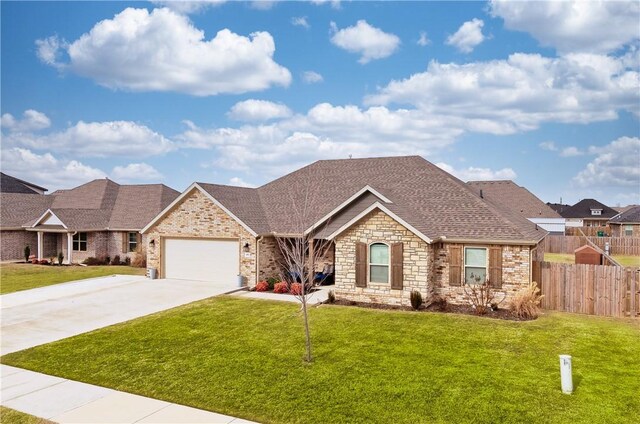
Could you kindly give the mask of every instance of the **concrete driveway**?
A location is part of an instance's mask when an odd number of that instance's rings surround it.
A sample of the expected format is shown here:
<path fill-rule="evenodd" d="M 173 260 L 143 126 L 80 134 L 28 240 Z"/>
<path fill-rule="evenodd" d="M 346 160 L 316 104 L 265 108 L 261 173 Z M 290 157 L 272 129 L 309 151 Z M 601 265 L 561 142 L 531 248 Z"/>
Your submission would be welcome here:
<path fill-rule="evenodd" d="M 141 276 L 116 276 L 83 280 L 18 292 L 0 296 L 1 336 L 1 355 L 40 345 L 185 304 L 235 290 L 237 286 L 232 281 L 227 284 L 208 282 L 170 279 L 150 280 Z"/>

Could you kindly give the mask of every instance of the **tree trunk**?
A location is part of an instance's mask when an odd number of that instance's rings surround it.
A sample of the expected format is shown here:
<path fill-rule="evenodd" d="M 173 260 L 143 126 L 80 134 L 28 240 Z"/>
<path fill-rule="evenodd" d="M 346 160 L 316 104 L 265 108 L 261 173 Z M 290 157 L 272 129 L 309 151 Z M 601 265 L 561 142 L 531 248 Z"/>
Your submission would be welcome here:
<path fill-rule="evenodd" d="M 306 297 L 303 293 L 302 307 L 303 311 L 305 329 L 306 341 L 306 356 L 305 358 L 306 362 L 312 362 L 311 343 L 309 325 L 308 318 Z"/>

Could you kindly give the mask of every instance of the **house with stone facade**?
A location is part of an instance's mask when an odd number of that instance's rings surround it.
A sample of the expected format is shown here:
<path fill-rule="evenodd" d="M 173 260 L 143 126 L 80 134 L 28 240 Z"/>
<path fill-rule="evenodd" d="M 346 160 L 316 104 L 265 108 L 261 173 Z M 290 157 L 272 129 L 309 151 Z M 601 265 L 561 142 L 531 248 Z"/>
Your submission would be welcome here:
<path fill-rule="evenodd" d="M 195 182 L 141 231 L 146 238 L 148 266 L 157 268 L 161 277 L 224 281 L 240 277 L 247 287 L 269 277 L 287 276 L 276 237 L 293 238 L 306 234 L 316 242 L 323 241 L 326 247 L 319 262 L 310 265 L 314 271 L 321 271 L 325 264 L 333 264 L 336 297 L 344 300 L 401 305 L 409 304 L 410 291 L 418 290 L 425 296 L 435 292 L 456 303 L 463 298 L 465 285 L 474 285 L 488 281 L 508 297 L 531 282 L 531 263 L 538 245 L 548 232 L 520 215 L 478 194 L 476 190 L 419 156 L 340 160 L 321 160 L 257 188 L 245 188 Z"/>
<path fill-rule="evenodd" d="M 139 231 L 155 216 L 178 196 L 179 192 L 161 184 L 135 185 L 120 185 L 108 179 L 99 179 L 69 190 L 60 190 L 48 195 L 33 193 L 0 193 L 0 260 L 22 260 L 25 246 L 29 246 L 32 253 L 39 259 L 56 258 L 59 252 L 63 253 L 66 263 L 80 262 L 89 257 L 105 258 L 119 256 L 123 261 L 143 246 L 144 240 Z"/>

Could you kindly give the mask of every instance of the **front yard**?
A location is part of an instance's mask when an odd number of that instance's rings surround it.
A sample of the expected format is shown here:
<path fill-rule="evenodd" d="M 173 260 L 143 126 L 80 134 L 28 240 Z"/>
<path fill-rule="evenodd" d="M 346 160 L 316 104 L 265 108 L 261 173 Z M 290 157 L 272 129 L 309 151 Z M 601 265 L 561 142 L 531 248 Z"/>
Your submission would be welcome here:
<path fill-rule="evenodd" d="M 453 422 L 493 423 L 497 422 L 548 423 L 636 423 L 640 412 L 640 360 L 640 326 L 639 322 L 556 313 L 550 313 L 532 322 L 515 322 L 450 314 L 402 312 L 325 305 L 310 310 L 315 363 L 303 364 L 304 337 L 297 304 L 220 297 L 202 301 L 111 327 L 2 357 L 2 363 L 258 421 L 276 423 L 378 422 L 382 423 Z M 558 354 L 572 354 L 576 391 L 572 396 L 560 394 Z"/>
<path fill-rule="evenodd" d="M 144 275 L 146 269 L 127 266 L 60 266 L 38 265 L 19 263 L 9 263 L 0 265 L 0 294 L 5 294 L 18 291 L 89 278 L 101 277 L 115 274 L 138 275 Z"/>

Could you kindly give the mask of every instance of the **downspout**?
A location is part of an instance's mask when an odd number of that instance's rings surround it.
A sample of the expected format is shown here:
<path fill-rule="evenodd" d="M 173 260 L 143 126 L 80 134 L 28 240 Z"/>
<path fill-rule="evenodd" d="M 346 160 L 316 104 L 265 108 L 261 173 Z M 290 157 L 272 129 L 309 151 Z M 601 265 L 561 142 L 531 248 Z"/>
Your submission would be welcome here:
<path fill-rule="evenodd" d="M 256 256 L 255 275 L 256 275 L 255 280 L 255 284 L 257 284 L 259 280 L 259 268 L 260 260 L 259 262 L 260 256 L 260 248 L 259 248 L 261 240 L 263 239 L 263 236 L 260 236 L 256 238 Z"/>

